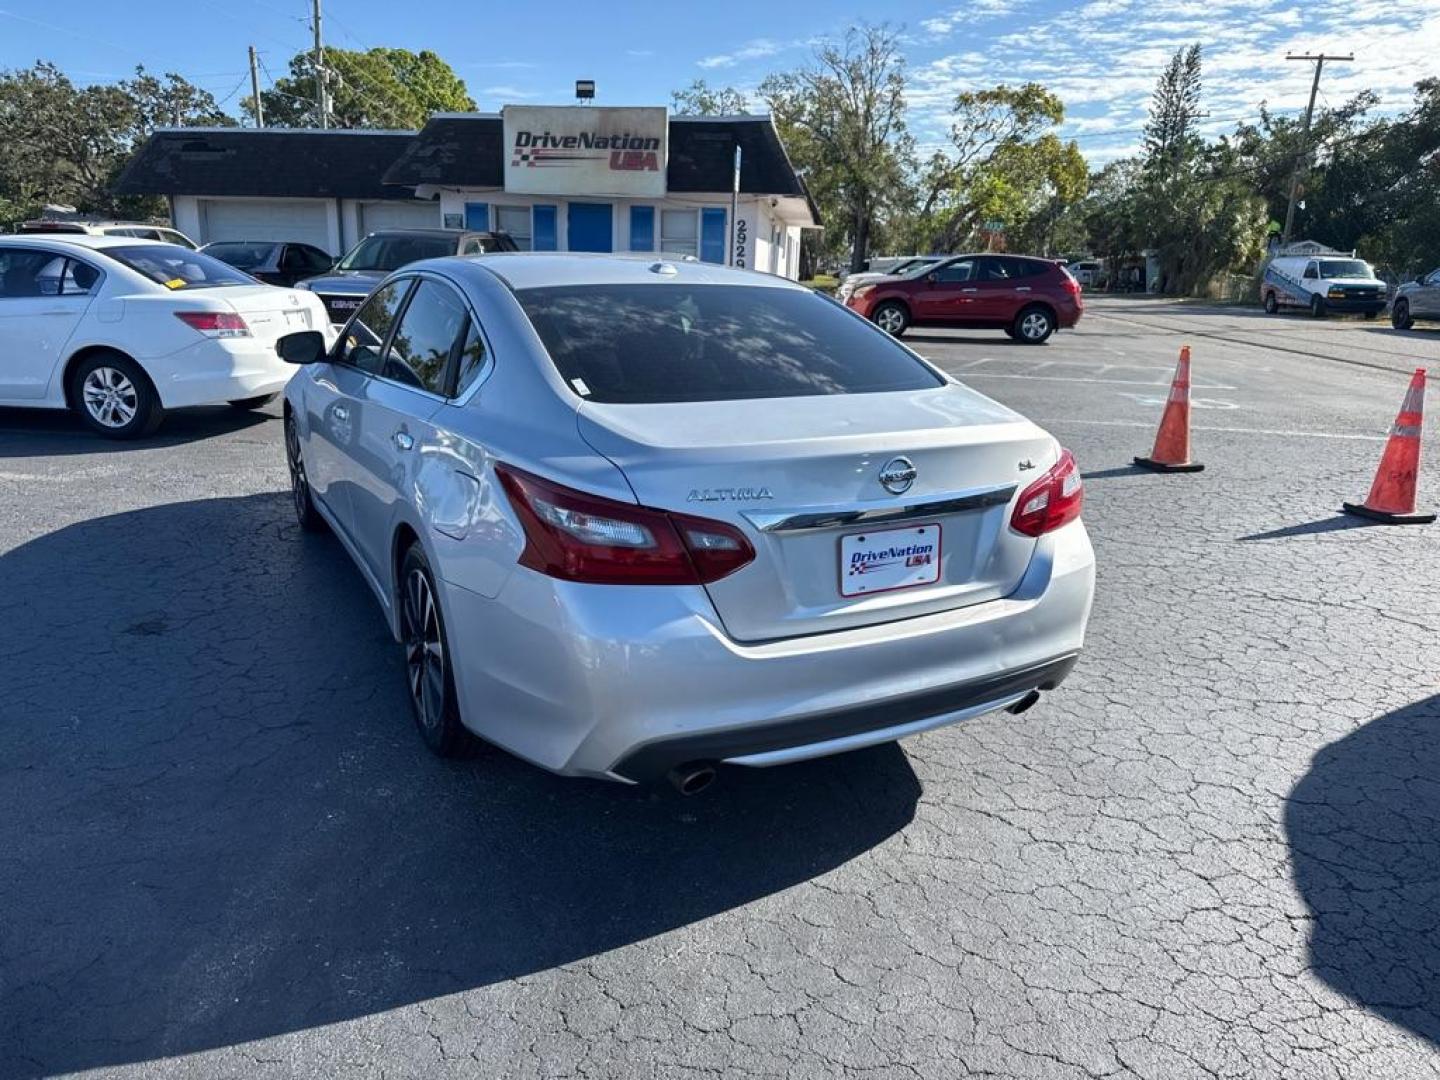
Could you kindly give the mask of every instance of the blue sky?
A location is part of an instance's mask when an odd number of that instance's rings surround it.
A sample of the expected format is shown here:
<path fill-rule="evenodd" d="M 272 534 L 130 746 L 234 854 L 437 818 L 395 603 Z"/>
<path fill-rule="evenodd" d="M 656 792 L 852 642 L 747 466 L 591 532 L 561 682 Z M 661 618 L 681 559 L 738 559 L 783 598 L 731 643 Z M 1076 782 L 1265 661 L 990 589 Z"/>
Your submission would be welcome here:
<path fill-rule="evenodd" d="M 1440 71 L 1440 0 L 1341 0 L 1321 4 L 1274 0 L 968 0 L 898 0 L 841 7 L 830 0 L 726 0 L 716 3 L 634 0 L 492 4 L 466 0 L 324 0 L 326 42 L 346 49 L 384 45 L 436 50 L 456 68 L 482 110 L 506 103 L 566 103 L 577 76 L 597 79 L 600 104 L 659 104 L 694 78 L 750 90 L 769 72 L 802 62 L 817 39 L 839 35 L 861 18 L 883 17 L 902 28 L 912 79 L 911 126 L 922 146 L 938 145 L 945 139 L 947 105 L 957 91 L 1002 82 L 1043 81 L 1067 103 L 1066 129 L 1095 163 L 1123 155 L 1136 147 L 1149 91 L 1170 52 L 1194 40 L 1205 45 L 1206 99 L 1212 131 L 1228 130 L 1237 118 L 1253 118 L 1262 99 L 1281 111 L 1300 111 L 1309 90 L 1310 65 L 1285 62 L 1286 51 L 1355 52 L 1356 62 L 1327 69 L 1322 100 L 1336 105 L 1361 89 L 1374 89 L 1392 112 L 1408 103 L 1412 82 Z M 109 81 L 126 76 L 137 62 L 157 71 L 178 71 L 235 107 L 248 88 L 245 45 L 257 45 L 268 71 L 280 76 L 292 54 L 309 46 L 309 0 L 191 0 L 178 4 L 77 0 L 61 4 L 0 0 L 0 67 L 25 66 L 40 58 L 54 61 L 79 82 Z"/>

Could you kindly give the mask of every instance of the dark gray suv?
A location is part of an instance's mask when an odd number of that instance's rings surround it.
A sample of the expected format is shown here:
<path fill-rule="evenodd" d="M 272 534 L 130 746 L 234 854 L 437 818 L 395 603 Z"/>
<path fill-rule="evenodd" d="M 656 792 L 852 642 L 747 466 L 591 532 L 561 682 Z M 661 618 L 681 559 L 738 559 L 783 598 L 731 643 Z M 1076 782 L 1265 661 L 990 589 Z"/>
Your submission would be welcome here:
<path fill-rule="evenodd" d="M 518 250 L 509 233 L 464 231 L 437 229 L 389 229 L 369 234 L 351 249 L 336 265 L 331 273 L 299 282 L 296 287 L 317 293 L 324 303 L 332 325 L 344 324 L 379 282 L 401 267 L 420 260 L 457 255 L 474 255 Z"/>
<path fill-rule="evenodd" d="M 1440 320 L 1440 267 L 1429 273 L 1399 286 L 1391 301 L 1391 322 L 1396 329 L 1410 329 L 1416 320 Z"/>

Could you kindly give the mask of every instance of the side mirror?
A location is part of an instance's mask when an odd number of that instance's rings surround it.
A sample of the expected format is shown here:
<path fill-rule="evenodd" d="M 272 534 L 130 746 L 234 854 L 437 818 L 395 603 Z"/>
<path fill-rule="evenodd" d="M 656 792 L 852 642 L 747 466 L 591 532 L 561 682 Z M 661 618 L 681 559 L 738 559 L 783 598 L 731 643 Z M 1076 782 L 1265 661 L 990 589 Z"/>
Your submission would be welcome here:
<path fill-rule="evenodd" d="M 289 364 L 306 365 L 317 363 L 325 359 L 327 351 L 324 336 L 318 331 L 294 332 L 283 336 L 277 342 L 275 348 L 280 358 Z"/>

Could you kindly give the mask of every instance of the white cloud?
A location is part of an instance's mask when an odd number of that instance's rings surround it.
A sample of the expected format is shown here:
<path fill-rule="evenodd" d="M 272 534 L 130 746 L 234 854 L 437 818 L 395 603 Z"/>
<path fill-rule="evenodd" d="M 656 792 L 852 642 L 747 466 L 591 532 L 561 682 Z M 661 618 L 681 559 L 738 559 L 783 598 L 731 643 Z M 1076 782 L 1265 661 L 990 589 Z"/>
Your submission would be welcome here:
<path fill-rule="evenodd" d="M 506 100 L 523 100 L 541 96 L 536 92 L 508 85 L 484 87 L 479 93 L 485 97 Z"/>
<path fill-rule="evenodd" d="M 697 62 L 699 67 L 709 69 L 731 67 L 744 61 L 771 56 L 784 50 L 788 46 L 767 38 L 753 39 L 732 52 L 714 55 L 703 58 Z"/>
<path fill-rule="evenodd" d="M 1006 83 L 1041 82 L 1059 95 L 1068 112 L 1062 135 L 1076 137 L 1087 158 L 1097 164 L 1134 151 L 1157 77 L 1174 51 L 1199 41 L 1203 50 L 1203 108 L 1211 114 L 1203 126 L 1212 135 L 1231 130 L 1238 119 L 1256 119 L 1262 101 L 1274 112 L 1295 113 L 1304 108 L 1314 67 L 1285 59 L 1287 52 L 1354 52 L 1355 62 L 1327 64 L 1321 85 L 1321 104 L 1336 105 L 1367 89 L 1380 95 L 1383 110 L 1396 111 L 1412 100 L 1413 83 L 1434 73 L 1434 57 L 1440 53 L 1440 5 L 1434 0 L 1348 0 L 1343 8 L 1299 8 L 1294 0 L 1165 0 L 1093 0 L 1073 9 L 1052 5 L 1045 14 L 1019 0 L 978 0 L 975 6 L 942 14 L 921 23 L 933 39 L 909 41 L 911 129 L 919 143 L 943 142 L 948 132 L 950 107 L 956 93 Z M 966 28 L 965 50 L 946 53 L 933 38 Z M 1013 16 L 998 25 L 974 22 L 973 16 L 994 11 Z"/>

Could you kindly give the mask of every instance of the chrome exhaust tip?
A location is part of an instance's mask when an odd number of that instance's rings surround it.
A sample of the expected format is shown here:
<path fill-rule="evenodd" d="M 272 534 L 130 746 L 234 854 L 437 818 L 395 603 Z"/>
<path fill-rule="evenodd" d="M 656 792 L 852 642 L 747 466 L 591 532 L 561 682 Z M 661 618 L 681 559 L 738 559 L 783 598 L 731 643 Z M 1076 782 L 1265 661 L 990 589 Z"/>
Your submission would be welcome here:
<path fill-rule="evenodd" d="M 1035 705 L 1040 700 L 1041 696 L 1039 690 L 1032 690 L 1022 698 L 1007 708 L 1007 712 L 1013 715 L 1019 715 L 1025 712 Z"/>
<path fill-rule="evenodd" d="M 709 788 L 718 776 L 714 765 L 706 763 L 693 763 L 676 767 L 668 773 L 667 778 L 673 787 L 681 794 L 687 796 L 697 795 Z"/>

